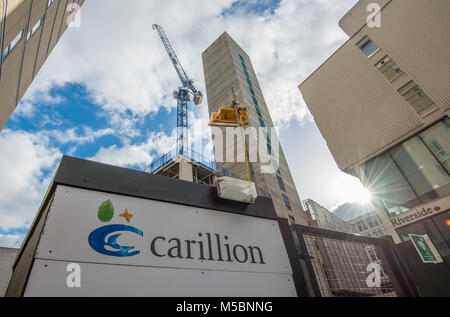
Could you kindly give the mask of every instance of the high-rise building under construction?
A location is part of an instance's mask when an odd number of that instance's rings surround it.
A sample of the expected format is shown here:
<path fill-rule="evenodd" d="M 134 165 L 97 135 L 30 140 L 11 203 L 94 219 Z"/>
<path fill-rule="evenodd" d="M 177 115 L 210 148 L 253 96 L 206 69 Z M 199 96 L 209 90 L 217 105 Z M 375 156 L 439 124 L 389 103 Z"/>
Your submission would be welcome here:
<path fill-rule="evenodd" d="M 265 155 L 272 153 L 272 157 L 278 157 L 275 161 L 269 162 L 262 160 L 259 154 L 256 159 L 252 160 L 251 154 L 247 155 L 250 160 L 251 179 L 255 182 L 259 195 L 272 198 L 278 216 L 288 219 L 292 223 L 305 224 L 302 205 L 281 146 L 278 142 L 278 137 L 271 129 L 274 125 L 257 79 L 256 74 L 249 57 L 245 52 L 228 34 L 224 33 L 207 49 L 202 53 L 209 112 L 218 112 L 220 107 L 232 105 L 233 99 L 232 88 L 236 93 L 236 101 L 248 107 L 250 112 L 246 131 L 252 128 L 259 136 L 258 143 L 263 142 L 267 150 Z M 226 128 L 213 128 L 221 130 L 222 142 L 217 142 L 218 135 L 213 131 L 215 159 L 217 170 L 221 173 L 241 179 L 247 179 L 247 167 L 245 161 L 239 160 L 244 149 L 242 137 L 237 134 L 231 139 L 227 137 Z M 263 168 L 269 164 L 274 165 L 273 172 L 268 172 Z M 261 151 L 260 144 L 257 152 Z M 233 155 L 228 155 L 230 150 Z M 247 140 L 249 147 L 251 142 Z"/>
<path fill-rule="evenodd" d="M 69 22 L 78 8 L 83 5 L 84 0 L 1 0 L 0 5 L 0 46 L 1 50 L 0 59 L 0 131 L 3 129 L 18 104 L 40 69 L 68 26 Z"/>

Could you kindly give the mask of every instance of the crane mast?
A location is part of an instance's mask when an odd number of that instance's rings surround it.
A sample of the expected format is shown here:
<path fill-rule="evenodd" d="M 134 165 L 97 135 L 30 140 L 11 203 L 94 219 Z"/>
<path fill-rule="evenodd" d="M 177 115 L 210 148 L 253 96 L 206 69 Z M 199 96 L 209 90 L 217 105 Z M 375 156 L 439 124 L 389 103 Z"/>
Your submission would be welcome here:
<path fill-rule="evenodd" d="M 187 107 L 190 100 L 190 95 L 193 95 L 193 100 L 195 105 L 201 104 L 203 97 L 201 91 L 197 90 L 192 79 L 188 77 L 168 39 L 162 27 L 154 23 L 153 29 L 157 31 L 162 42 L 168 54 L 182 84 L 174 94 L 174 98 L 177 99 L 177 155 L 187 155 L 189 142 L 188 139 L 188 132 L 189 128 Z"/>

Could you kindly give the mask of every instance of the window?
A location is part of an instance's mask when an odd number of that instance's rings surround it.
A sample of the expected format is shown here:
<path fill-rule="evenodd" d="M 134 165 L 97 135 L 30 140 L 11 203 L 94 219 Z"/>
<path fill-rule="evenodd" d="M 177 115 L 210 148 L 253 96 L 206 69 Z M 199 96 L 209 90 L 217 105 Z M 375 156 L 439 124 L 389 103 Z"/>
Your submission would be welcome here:
<path fill-rule="evenodd" d="M 282 194 L 283 200 L 287 209 L 292 210 L 292 209 L 289 198 L 284 194 Z"/>
<path fill-rule="evenodd" d="M 262 114 L 260 109 L 258 109 L 260 108 L 256 106 L 255 108 L 257 113 L 261 118 L 262 116 Z"/>
<path fill-rule="evenodd" d="M 404 73 L 395 63 L 390 57 L 386 56 L 383 59 L 375 65 L 380 72 L 389 80 L 392 81 L 399 77 Z"/>
<path fill-rule="evenodd" d="M 266 127 L 264 121 L 260 118 L 258 118 L 260 123 L 261 127 Z"/>
<path fill-rule="evenodd" d="M 377 219 L 375 218 L 376 217 L 372 218 L 372 220 L 374 224 L 374 226 L 379 226 L 380 225 Z"/>
<path fill-rule="evenodd" d="M 365 55 L 369 57 L 375 53 L 378 49 L 378 46 L 374 43 L 366 36 L 356 45 L 362 50 L 362 51 Z"/>
<path fill-rule="evenodd" d="M 34 34 L 40 27 L 42 22 L 42 18 L 33 26 L 32 30 L 32 34 Z"/>
<path fill-rule="evenodd" d="M 376 198 L 390 213 L 397 214 L 404 212 L 435 199 L 447 196 L 450 192 L 450 177 L 448 173 L 450 146 L 450 123 L 448 117 L 425 131 L 383 154 L 367 162 L 364 166 L 364 176 L 362 180 Z"/>
<path fill-rule="evenodd" d="M 266 139 L 268 144 L 271 145 L 271 140 L 269 136 L 267 135 L 266 134 Z"/>
<path fill-rule="evenodd" d="M 441 165 L 418 137 L 414 137 L 395 148 L 390 151 L 393 159 L 423 204 L 439 197 L 436 189 L 440 188 L 450 183 L 450 178 Z"/>
<path fill-rule="evenodd" d="M 12 51 L 18 43 L 19 43 L 23 36 L 23 29 L 12 41 L 10 44 L 10 51 Z"/>
<path fill-rule="evenodd" d="M 440 161 L 447 172 L 450 172 L 450 121 L 447 117 L 444 121 L 438 123 L 427 130 L 420 134 L 420 137 L 427 146 L 432 152 L 436 158 Z"/>
<path fill-rule="evenodd" d="M 282 191 L 286 192 L 286 190 L 283 179 L 279 176 L 277 174 L 277 177 L 276 175 L 277 179 L 279 186 Z"/>
<path fill-rule="evenodd" d="M 280 167 L 279 169 L 279 165 L 273 158 L 272 160 L 272 164 L 274 168 L 277 172 L 277 174 L 281 176 Z"/>
<path fill-rule="evenodd" d="M 11 42 L 3 51 L 2 54 L 2 60 L 4 60 L 12 51 L 15 48 L 22 38 L 24 33 L 24 30 L 22 30 Z"/>
<path fill-rule="evenodd" d="M 415 82 L 411 80 L 411 81 L 397 91 L 413 106 L 413 107 L 418 113 L 424 110 L 430 106 L 434 104 L 434 103 L 423 91 Z"/>
<path fill-rule="evenodd" d="M 253 96 L 252 95 L 253 104 L 254 102 L 255 106 L 259 106 L 259 105 L 255 97 Z"/>
<path fill-rule="evenodd" d="M 401 213 L 419 205 L 421 203 L 397 166 L 388 153 L 384 153 L 368 162 L 364 165 L 364 172 L 365 176 L 362 180 L 364 184 L 370 191 L 376 200 L 377 198 L 383 206 L 390 212 L 396 214 Z"/>
<path fill-rule="evenodd" d="M 33 27 L 28 33 L 26 39 L 26 41 L 30 41 L 29 40 L 36 32 L 40 27 L 42 22 L 42 17 Z"/>
<path fill-rule="evenodd" d="M 8 46 L 3 50 L 2 59 L 3 60 L 8 56 L 9 52 L 9 46 Z"/>

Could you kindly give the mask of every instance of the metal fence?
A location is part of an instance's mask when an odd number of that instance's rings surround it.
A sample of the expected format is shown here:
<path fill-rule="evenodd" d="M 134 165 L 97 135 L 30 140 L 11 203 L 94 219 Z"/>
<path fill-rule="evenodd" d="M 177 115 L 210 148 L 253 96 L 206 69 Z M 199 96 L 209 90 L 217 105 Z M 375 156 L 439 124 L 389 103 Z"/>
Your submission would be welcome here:
<path fill-rule="evenodd" d="M 390 237 L 380 239 L 367 237 L 317 228 L 294 225 L 293 232 L 296 237 L 300 260 L 308 276 L 306 278 L 309 282 L 310 296 L 327 297 L 382 297 L 415 296 L 414 286 L 410 285 L 408 277 L 395 252 L 395 245 L 389 241 Z"/>
<path fill-rule="evenodd" d="M 175 159 L 178 155 L 177 150 L 174 149 L 155 160 L 146 168 L 146 172 L 153 173 L 157 172 L 160 169 Z M 184 156 L 192 161 L 205 167 L 213 171 L 216 171 L 216 167 L 215 162 L 200 154 L 196 152 L 191 150 L 187 150 L 183 155 Z"/>

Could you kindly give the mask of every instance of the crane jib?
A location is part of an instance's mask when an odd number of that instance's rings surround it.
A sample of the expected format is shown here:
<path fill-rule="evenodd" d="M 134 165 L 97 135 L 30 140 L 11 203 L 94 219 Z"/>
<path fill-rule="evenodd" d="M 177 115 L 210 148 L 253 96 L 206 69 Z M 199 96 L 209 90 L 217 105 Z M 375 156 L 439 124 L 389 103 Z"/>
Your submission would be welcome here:
<path fill-rule="evenodd" d="M 198 90 L 197 90 L 193 84 L 193 80 L 189 79 L 171 45 L 162 27 L 158 25 L 154 24 L 152 29 L 156 29 L 163 44 L 169 56 L 183 86 L 176 92 L 174 92 L 174 96 L 177 100 L 178 104 L 177 109 L 177 153 L 181 155 L 188 154 L 188 132 L 189 124 L 188 126 L 187 103 L 190 101 L 189 92 L 194 96 L 193 100 L 195 105 L 198 105 L 202 103 L 203 97 L 202 93 Z"/>

